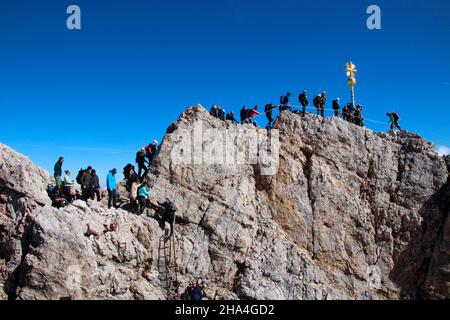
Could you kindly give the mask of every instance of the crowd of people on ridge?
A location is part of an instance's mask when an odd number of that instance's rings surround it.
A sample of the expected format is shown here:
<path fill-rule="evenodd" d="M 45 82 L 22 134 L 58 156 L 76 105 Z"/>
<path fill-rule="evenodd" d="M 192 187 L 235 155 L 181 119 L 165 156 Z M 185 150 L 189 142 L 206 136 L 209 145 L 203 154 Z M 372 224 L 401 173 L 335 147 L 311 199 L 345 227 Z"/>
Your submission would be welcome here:
<path fill-rule="evenodd" d="M 272 111 L 278 107 L 280 113 L 288 111 L 300 113 L 302 117 L 306 116 L 307 109 L 309 108 L 309 100 L 307 91 L 303 90 L 298 97 L 301 106 L 301 110 L 294 110 L 291 101 L 292 93 L 288 92 L 280 97 L 280 104 L 277 106 L 271 103 L 265 105 L 264 112 L 268 122 L 267 129 L 271 129 L 274 120 Z M 257 123 L 255 117 L 262 114 L 258 110 L 258 104 L 251 109 L 244 105 L 240 111 L 240 123 L 235 118 L 233 112 L 226 113 L 221 106 L 213 105 L 210 111 L 212 116 L 225 121 L 231 121 L 232 123 L 251 124 L 257 127 Z M 342 117 L 342 119 L 358 126 L 364 126 L 364 118 L 362 112 L 363 108 L 361 104 L 353 105 L 353 103 L 348 103 L 341 108 L 340 103 L 340 98 L 336 98 L 332 102 L 333 117 Z M 322 91 L 322 93 L 317 95 L 313 98 L 312 102 L 317 112 L 317 116 L 325 117 L 327 97 L 326 91 Z M 401 131 L 398 122 L 400 118 L 396 112 L 387 113 L 391 125 L 390 130 L 397 129 Z"/>

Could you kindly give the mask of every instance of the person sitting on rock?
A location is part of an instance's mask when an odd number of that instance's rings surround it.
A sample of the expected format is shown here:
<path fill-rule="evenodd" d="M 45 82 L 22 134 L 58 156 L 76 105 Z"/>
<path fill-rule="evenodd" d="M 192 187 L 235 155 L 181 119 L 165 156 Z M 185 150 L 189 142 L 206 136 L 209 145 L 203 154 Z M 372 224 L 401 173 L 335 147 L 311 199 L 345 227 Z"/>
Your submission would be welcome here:
<path fill-rule="evenodd" d="M 139 200 L 139 214 L 143 214 L 144 211 L 149 205 L 148 199 L 150 194 L 150 191 L 148 191 L 147 186 L 147 182 L 144 181 L 139 187 L 137 192 Z"/>
<path fill-rule="evenodd" d="M 67 205 L 66 199 L 63 196 L 59 185 L 56 185 L 51 192 L 52 206 L 59 208 L 63 207 Z"/>

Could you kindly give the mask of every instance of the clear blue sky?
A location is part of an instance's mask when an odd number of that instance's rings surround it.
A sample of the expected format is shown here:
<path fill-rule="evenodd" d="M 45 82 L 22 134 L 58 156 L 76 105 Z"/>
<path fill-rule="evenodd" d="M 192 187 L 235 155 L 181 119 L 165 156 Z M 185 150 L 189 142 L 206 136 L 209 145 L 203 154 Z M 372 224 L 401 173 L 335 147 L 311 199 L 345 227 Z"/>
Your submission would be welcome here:
<path fill-rule="evenodd" d="M 386 121 L 385 112 L 395 109 L 402 116 L 401 125 L 407 130 L 416 132 L 438 145 L 450 146 L 449 124 L 450 116 L 450 0 L 409 1 L 403 0 L 376 1 L 354 0 L 337 1 L 275 0 L 192 0 L 188 1 L 98 0 L 53 1 L 49 0 L 3 0 L 0 5 L 0 103 L 1 113 L 0 140 L 25 154 L 52 173 L 53 164 L 60 155 L 66 156 L 65 168 L 70 168 L 74 177 L 81 166 L 91 165 L 98 169 L 102 181 L 108 169 L 116 166 L 120 171 L 127 162 L 133 162 L 135 151 L 155 138 L 161 140 L 167 127 L 187 106 L 199 103 L 209 107 L 213 102 L 237 113 L 243 105 L 278 103 L 279 95 L 291 89 L 296 95 L 303 88 L 314 94 L 326 89 L 331 99 L 339 95 L 346 102 L 349 96 L 344 70 L 345 62 L 352 59 L 358 68 L 357 100 L 365 106 L 364 115 L 371 120 Z M 71 4 L 80 5 L 82 12 L 82 31 L 69 31 L 66 27 L 66 7 Z M 366 10 L 369 4 L 378 4 L 382 11 L 382 31 L 371 31 L 366 28 Z M 385 130 L 387 126 L 374 123 L 367 123 L 373 130 Z"/>

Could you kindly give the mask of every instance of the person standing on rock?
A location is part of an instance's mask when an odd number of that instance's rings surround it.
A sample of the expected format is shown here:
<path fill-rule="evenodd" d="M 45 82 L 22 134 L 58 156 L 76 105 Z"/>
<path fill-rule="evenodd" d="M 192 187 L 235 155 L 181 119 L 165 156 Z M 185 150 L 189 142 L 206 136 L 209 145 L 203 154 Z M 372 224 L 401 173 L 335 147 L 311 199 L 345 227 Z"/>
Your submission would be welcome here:
<path fill-rule="evenodd" d="M 62 166 L 64 161 L 64 157 L 59 157 L 58 161 L 55 163 L 54 168 L 54 174 L 55 184 L 59 186 L 62 184 L 62 179 L 61 181 L 62 173 Z"/>
<path fill-rule="evenodd" d="M 320 114 L 323 118 L 324 117 L 324 113 L 327 99 L 326 92 L 327 91 L 323 91 L 320 97 L 319 102 L 320 110 Z"/>
<path fill-rule="evenodd" d="M 304 91 L 299 95 L 299 101 L 302 107 L 302 117 L 305 117 L 306 113 L 306 108 L 308 107 L 309 103 L 307 95 L 307 91 L 306 90 L 302 90 Z"/>
<path fill-rule="evenodd" d="M 241 110 L 240 112 L 240 116 L 241 124 L 245 123 L 248 117 L 248 109 L 245 105 Z"/>
<path fill-rule="evenodd" d="M 82 174 L 80 179 L 80 183 L 82 191 L 82 200 L 87 201 L 87 199 L 91 197 L 91 190 L 92 192 L 91 183 L 91 176 L 92 168 L 93 167 L 89 166 L 88 167 Z"/>
<path fill-rule="evenodd" d="M 101 202 L 100 187 L 99 178 L 96 173 L 96 170 L 92 170 L 91 175 L 91 186 L 92 190 L 91 194 L 91 198 L 93 201 L 95 196 L 97 197 L 97 201 Z"/>
<path fill-rule="evenodd" d="M 336 98 L 336 99 L 332 101 L 332 107 L 334 111 L 334 115 L 335 117 L 339 117 L 340 105 L 339 106 L 340 98 Z"/>
<path fill-rule="evenodd" d="M 116 201 L 117 193 L 117 187 L 116 178 L 115 176 L 118 170 L 114 168 L 108 173 L 106 181 L 107 182 L 108 200 L 108 208 L 111 208 L 113 205 L 116 209 L 117 207 Z"/>
<path fill-rule="evenodd" d="M 354 120 L 354 123 L 359 126 L 364 126 L 364 119 L 362 113 L 362 105 L 358 104 L 355 111 L 354 112 L 353 116 Z"/>
<path fill-rule="evenodd" d="M 130 202 L 131 212 L 133 212 L 137 211 L 137 200 L 138 196 L 139 178 L 135 171 L 133 170 L 129 173 L 129 177 L 127 181 L 130 186 L 130 195 L 129 193 Z"/>
<path fill-rule="evenodd" d="M 152 144 L 149 144 L 146 148 L 145 146 L 146 152 L 146 156 L 148 159 L 149 164 L 151 164 L 151 163 L 156 155 L 156 154 L 158 150 L 158 142 L 157 140 L 153 140 Z"/>
<path fill-rule="evenodd" d="M 266 104 L 265 108 L 265 112 L 268 122 L 267 128 L 270 129 L 272 126 L 273 119 L 272 116 L 272 112 L 274 108 L 273 104 Z"/>
<path fill-rule="evenodd" d="M 291 111 L 292 109 L 290 105 L 289 97 L 293 95 L 292 94 L 291 92 L 287 92 L 287 94 L 280 97 L 280 102 L 279 111 L 280 113 L 285 111 L 286 110 Z"/>
<path fill-rule="evenodd" d="M 313 98 L 313 103 L 317 111 L 317 115 L 320 115 L 320 102 L 321 104 L 320 99 L 321 97 L 318 93 L 314 99 Z"/>

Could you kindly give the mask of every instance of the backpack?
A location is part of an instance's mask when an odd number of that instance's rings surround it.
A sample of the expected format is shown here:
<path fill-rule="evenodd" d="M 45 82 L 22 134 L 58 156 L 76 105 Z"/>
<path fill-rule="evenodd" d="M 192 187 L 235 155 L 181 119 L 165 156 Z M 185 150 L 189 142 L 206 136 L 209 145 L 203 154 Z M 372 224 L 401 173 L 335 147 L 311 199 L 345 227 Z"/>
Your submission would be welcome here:
<path fill-rule="evenodd" d="M 395 121 L 397 122 L 400 118 L 396 112 L 393 112 L 392 115 Z"/>
<path fill-rule="evenodd" d="M 78 173 L 76 178 L 76 182 L 81 185 L 81 180 L 83 173 L 87 170 L 81 169 L 80 169 Z"/>
<path fill-rule="evenodd" d="M 166 210 L 169 212 L 176 212 L 177 210 L 176 206 L 171 202 L 168 202 L 166 205 Z"/>

